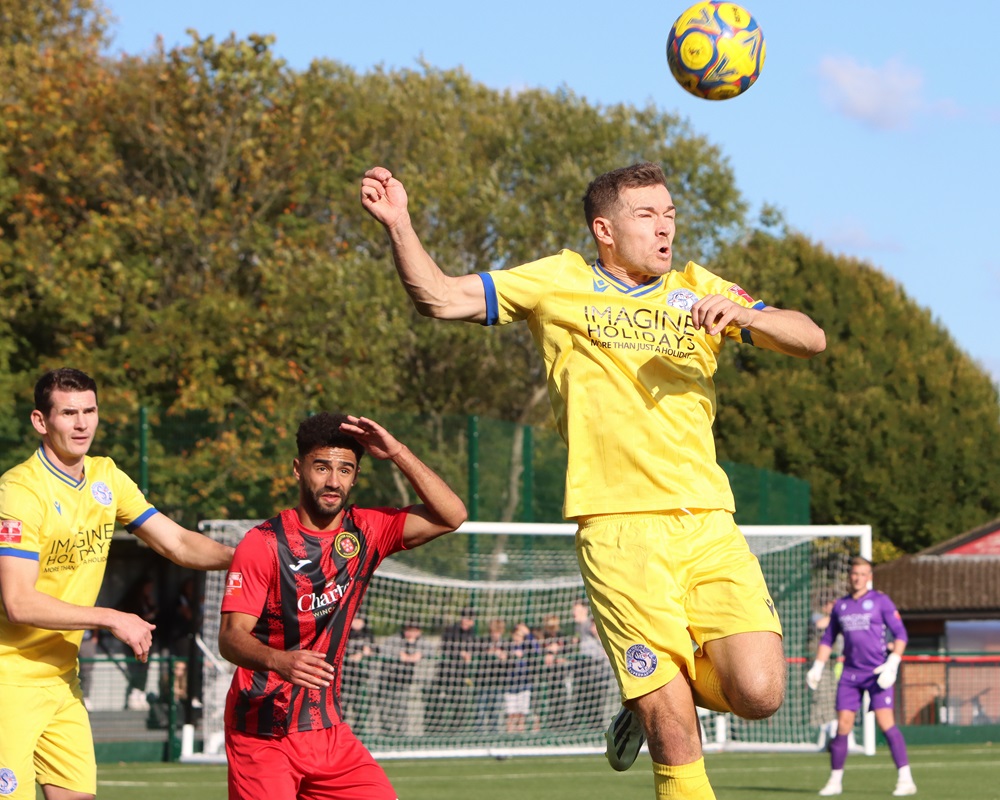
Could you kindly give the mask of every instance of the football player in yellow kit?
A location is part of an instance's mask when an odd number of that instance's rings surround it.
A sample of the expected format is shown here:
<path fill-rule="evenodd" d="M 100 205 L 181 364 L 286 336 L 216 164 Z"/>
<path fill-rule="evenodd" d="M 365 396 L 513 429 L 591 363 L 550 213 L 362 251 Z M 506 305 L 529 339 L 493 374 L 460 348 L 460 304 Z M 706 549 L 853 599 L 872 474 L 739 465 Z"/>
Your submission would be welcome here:
<path fill-rule="evenodd" d="M 35 454 L 0 477 L 0 692 L 0 795 L 18 800 L 33 800 L 38 782 L 47 800 L 86 800 L 96 794 L 96 765 L 90 724 L 78 678 L 78 652 L 84 630 L 101 628 L 112 632 L 140 661 L 148 659 L 154 626 L 138 616 L 109 608 L 95 607 L 117 523 L 161 554 L 183 567 L 206 570 L 228 568 L 234 549 L 178 525 L 149 504 L 134 482 L 109 458 L 88 456 L 99 420 L 96 382 L 80 370 L 62 368 L 45 373 L 37 383 L 31 421 L 42 442 Z"/>
<path fill-rule="evenodd" d="M 734 284 L 693 263 L 671 269 L 676 210 L 660 166 L 642 162 L 601 175 L 588 186 L 583 208 L 599 254 L 594 263 L 569 250 L 516 268 L 450 277 L 428 255 L 411 225 L 405 188 L 384 166 L 367 170 L 361 184 L 361 204 L 386 229 L 402 284 L 419 312 L 425 316 L 491 325 L 526 321 L 545 362 L 553 415 L 569 450 L 564 515 L 578 523 L 577 554 L 598 630 L 618 678 L 624 706 L 607 732 L 609 762 L 619 771 L 632 765 L 645 736 L 652 758 L 657 798 L 714 798 L 704 767 L 695 704 L 757 720 L 772 715 L 782 703 L 786 670 L 779 623 L 758 563 L 733 520 L 734 501 L 727 477 L 717 463 L 712 428 L 717 406 L 713 378 L 722 344 L 728 339 L 807 359 L 825 350 L 825 333 L 805 313 L 768 307 Z"/>

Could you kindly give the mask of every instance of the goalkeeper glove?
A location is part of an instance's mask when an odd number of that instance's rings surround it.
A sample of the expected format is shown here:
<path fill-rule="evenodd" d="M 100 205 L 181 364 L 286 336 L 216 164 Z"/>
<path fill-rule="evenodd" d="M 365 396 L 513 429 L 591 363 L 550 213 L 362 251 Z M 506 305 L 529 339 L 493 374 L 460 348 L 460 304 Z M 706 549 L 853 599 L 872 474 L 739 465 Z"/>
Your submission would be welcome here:
<path fill-rule="evenodd" d="M 877 683 L 882 689 L 886 689 L 894 685 L 897 678 L 898 668 L 901 660 L 900 656 L 893 652 L 889 654 L 886 661 L 881 665 L 875 668 L 873 672 L 878 676 Z"/>
<path fill-rule="evenodd" d="M 816 660 L 808 671 L 806 677 L 807 686 L 811 690 L 816 690 L 820 683 L 825 666 L 825 662 Z"/>

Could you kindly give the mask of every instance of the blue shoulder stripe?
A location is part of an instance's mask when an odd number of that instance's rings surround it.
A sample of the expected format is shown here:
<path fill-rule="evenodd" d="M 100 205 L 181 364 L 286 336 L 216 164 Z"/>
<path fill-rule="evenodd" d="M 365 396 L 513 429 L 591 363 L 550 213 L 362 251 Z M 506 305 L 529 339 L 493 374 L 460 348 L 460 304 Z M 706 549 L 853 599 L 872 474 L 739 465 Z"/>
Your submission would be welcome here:
<path fill-rule="evenodd" d="M 492 276 L 488 273 L 483 272 L 478 274 L 483 283 L 486 303 L 486 317 L 483 324 L 486 326 L 491 326 L 496 324 L 499 318 L 499 309 L 495 286 Z"/>
<path fill-rule="evenodd" d="M 39 561 L 40 557 L 39 553 L 15 549 L 13 548 L 0 548 L 0 556 L 8 556 L 20 558 L 28 560 Z"/>
<path fill-rule="evenodd" d="M 130 533 L 133 533 L 154 515 L 160 512 L 154 507 L 152 507 L 135 520 L 125 525 L 126 530 Z"/>
<path fill-rule="evenodd" d="M 741 332 L 741 339 L 743 343 L 753 345 L 754 343 L 750 331 L 743 329 Z M 756 310 L 761 310 L 767 307 L 765 303 L 759 300 L 750 307 Z"/>

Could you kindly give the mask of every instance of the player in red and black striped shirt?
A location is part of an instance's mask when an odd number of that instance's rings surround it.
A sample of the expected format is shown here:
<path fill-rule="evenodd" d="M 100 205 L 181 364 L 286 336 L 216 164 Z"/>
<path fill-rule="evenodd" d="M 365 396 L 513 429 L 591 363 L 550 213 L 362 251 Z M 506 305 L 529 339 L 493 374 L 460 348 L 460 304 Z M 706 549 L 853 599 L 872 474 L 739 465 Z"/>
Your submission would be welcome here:
<path fill-rule="evenodd" d="M 464 503 L 437 475 L 381 426 L 367 418 L 321 413 L 304 420 L 297 433 L 298 456 L 292 467 L 300 488 L 299 504 L 249 531 L 236 550 L 225 593 L 219 642 L 222 655 L 238 666 L 227 699 L 225 717 L 230 799 L 248 800 L 356 800 L 395 800 L 396 794 L 382 769 L 342 720 L 340 702 L 341 664 L 352 621 L 375 569 L 389 553 L 416 547 L 457 528 L 467 517 Z M 404 508 L 361 509 L 347 504 L 365 451 L 375 458 L 394 461 L 424 503 Z"/>

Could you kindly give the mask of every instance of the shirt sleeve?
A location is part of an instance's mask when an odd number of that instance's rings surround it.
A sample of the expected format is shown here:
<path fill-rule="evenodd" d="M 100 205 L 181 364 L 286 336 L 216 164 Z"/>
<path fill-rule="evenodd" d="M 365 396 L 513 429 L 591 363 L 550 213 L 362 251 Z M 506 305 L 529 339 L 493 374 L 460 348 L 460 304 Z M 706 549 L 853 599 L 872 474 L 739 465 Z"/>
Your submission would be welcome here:
<path fill-rule="evenodd" d="M 388 507 L 367 509 L 355 508 L 353 514 L 355 524 L 362 528 L 367 539 L 376 545 L 380 558 L 373 566 L 377 567 L 380 562 L 387 556 L 405 549 L 403 542 L 403 529 L 408 514 L 412 506 L 404 508 L 392 508 Z"/>
<path fill-rule="evenodd" d="M 247 614 L 259 618 L 263 611 L 275 568 L 274 559 L 257 529 L 251 529 L 236 547 L 233 560 L 226 578 L 226 586 L 221 607 L 222 612 L 235 612 Z"/>
<path fill-rule="evenodd" d="M 739 285 L 715 274 L 696 264 L 696 271 L 697 280 L 704 286 L 704 291 L 699 293 L 702 297 L 706 294 L 718 294 L 735 303 L 744 307 L 761 310 L 767 307 L 763 301 L 755 299 Z M 751 332 L 731 324 L 724 331 L 725 337 L 747 344 L 754 345 Z"/>
<path fill-rule="evenodd" d="M 573 256 L 584 264 L 582 257 L 570 251 L 562 251 L 558 254 L 512 268 L 479 273 L 484 285 L 487 311 L 484 325 L 490 326 L 528 319 L 541 301 L 559 279 L 564 270 L 570 267 Z"/>
<path fill-rule="evenodd" d="M 835 610 L 831 610 L 830 621 L 821 638 L 820 644 L 832 647 L 837 635 L 840 633 L 840 624 Z"/>
<path fill-rule="evenodd" d="M 882 608 L 883 618 L 887 626 L 891 631 L 895 639 L 903 641 L 908 641 L 908 635 L 899 613 L 893 602 L 888 596 L 883 594 L 882 597 Z"/>
<path fill-rule="evenodd" d="M 116 516 L 117 521 L 131 533 L 140 527 L 152 516 L 159 513 L 147 500 L 135 482 L 122 470 L 114 466 L 114 495 L 117 499 Z"/>
<path fill-rule="evenodd" d="M 0 555 L 8 555 L 37 561 L 40 553 L 40 532 L 44 516 L 41 498 L 30 486 L 20 481 L 8 479 L 0 483 Z"/>

